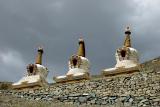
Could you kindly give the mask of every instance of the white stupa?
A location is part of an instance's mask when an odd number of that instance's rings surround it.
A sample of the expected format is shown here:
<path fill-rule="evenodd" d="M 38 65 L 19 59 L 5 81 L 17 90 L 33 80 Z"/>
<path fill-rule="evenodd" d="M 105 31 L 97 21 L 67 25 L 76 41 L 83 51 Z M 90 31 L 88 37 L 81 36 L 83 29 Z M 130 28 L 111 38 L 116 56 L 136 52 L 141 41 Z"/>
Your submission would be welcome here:
<path fill-rule="evenodd" d="M 131 32 L 129 27 L 127 27 L 125 33 L 125 37 L 126 35 L 123 47 L 117 49 L 115 56 L 116 58 L 117 63 L 116 64 L 114 68 L 105 69 L 102 71 L 102 75 L 106 75 L 104 76 L 110 75 L 114 75 L 124 73 L 128 73 L 138 71 L 139 59 L 138 55 L 138 51 L 135 49 L 131 47 L 131 37 L 130 39 Z"/>
<path fill-rule="evenodd" d="M 42 58 L 43 50 L 40 46 L 40 48 L 38 48 L 38 55 L 37 55 L 35 64 L 29 64 L 27 67 L 27 72 L 26 76 L 22 77 L 18 82 L 12 84 L 12 87 L 15 89 L 20 89 L 33 87 L 46 86 L 48 84 L 46 80 L 46 78 L 48 74 L 48 69 L 42 65 Z"/>
<path fill-rule="evenodd" d="M 66 75 L 62 76 L 55 77 L 54 80 L 57 82 L 61 82 L 74 81 L 84 79 L 89 79 L 90 65 L 89 61 L 85 56 L 85 44 L 83 39 L 79 39 L 79 47 L 77 55 L 72 55 L 70 59 L 69 60 L 68 67 L 69 65 L 69 70 Z"/>

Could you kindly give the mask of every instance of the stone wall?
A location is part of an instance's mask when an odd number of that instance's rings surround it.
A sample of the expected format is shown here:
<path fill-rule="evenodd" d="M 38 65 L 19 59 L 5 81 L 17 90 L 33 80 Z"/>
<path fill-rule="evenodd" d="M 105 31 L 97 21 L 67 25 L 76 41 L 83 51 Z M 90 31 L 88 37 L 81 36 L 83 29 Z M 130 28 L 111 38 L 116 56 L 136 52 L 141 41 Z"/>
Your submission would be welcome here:
<path fill-rule="evenodd" d="M 142 64 L 141 63 L 140 72 L 136 72 L 131 74 L 125 74 L 116 76 L 95 78 L 90 80 L 86 80 L 78 82 L 63 83 L 55 84 L 50 85 L 49 87 L 31 90 L 26 91 L 4 90 L 0 91 L 7 94 L 11 94 L 21 98 L 24 98 L 32 100 L 43 100 L 55 102 L 61 102 L 78 105 L 80 104 L 93 105 L 101 105 L 117 107 L 144 107 L 142 106 L 149 107 L 160 107 L 160 59 L 156 59 Z"/>

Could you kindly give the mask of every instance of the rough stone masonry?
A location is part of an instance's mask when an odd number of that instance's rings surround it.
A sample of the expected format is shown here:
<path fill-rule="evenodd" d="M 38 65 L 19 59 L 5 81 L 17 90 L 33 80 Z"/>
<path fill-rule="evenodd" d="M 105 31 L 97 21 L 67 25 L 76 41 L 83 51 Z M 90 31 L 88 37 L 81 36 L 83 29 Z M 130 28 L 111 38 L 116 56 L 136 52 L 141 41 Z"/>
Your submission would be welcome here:
<path fill-rule="evenodd" d="M 131 74 L 126 74 L 109 77 L 102 77 L 76 82 L 53 84 L 48 87 L 36 89 L 22 91 L 10 90 L 0 90 L 0 93 L 10 94 L 16 96 L 20 98 L 23 98 L 31 100 L 42 100 L 56 102 L 63 102 L 69 104 L 82 105 L 80 104 L 91 105 L 103 105 L 117 107 L 160 107 L 160 58 L 156 58 L 158 59 L 155 59 L 140 65 L 140 72 L 136 72 Z"/>

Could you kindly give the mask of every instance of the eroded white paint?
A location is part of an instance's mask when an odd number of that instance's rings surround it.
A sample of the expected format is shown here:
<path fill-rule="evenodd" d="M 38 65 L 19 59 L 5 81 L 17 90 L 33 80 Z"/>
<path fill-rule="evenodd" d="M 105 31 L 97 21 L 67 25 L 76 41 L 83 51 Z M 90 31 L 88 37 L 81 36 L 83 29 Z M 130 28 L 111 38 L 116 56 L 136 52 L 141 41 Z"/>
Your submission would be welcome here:
<path fill-rule="evenodd" d="M 37 73 L 34 75 L 28 75 L 28 72 L 27 75 L 23 77 L 17 82 L 12 84 L 13 88 L 20 88 L 32 86 L 36 85 L 40 86 L 48 84 L 47 83 L 46 79 L 48 74 L 48 69 L 42 65 L 38 64 L 36 64 L 37 68 Z"/>
<path fill-rule="evenodd" d="M 59 76 L 55 78 L 55 81 L 58 82 L 66 81 L 80 79 L 85 79 L 89 78 L 90 67 L 90 63 L 88 59 L 84 57 L 80 56 L 79 56 L 81 60 L 81 63 L 79 67 L 76 65 L 74 68 L 70 61 L 68 62 L 69 70 L 66 75 L 62 76 Z"/>
<path fill-rule="evenodd" d="M 129 47 L 123 47 L 118 49 L 117 50 L 115 55 L 116 59 L 116 63 L 117 62 L 114 68 L 109 68 L 102 71 L 102 72 L 104 75 L 107 74 L 113 74 L 115 73 L 113 72 L 118 73 L 118 71 L 122 71 L 121 72 L 125 71 L 129 71 L 130 69 L 132 70 L 139 69 L 135 67 L 137 67 L 139 63 L 139 59 L 138 52 L 136 49 Z M 125 57 L 122 57 L 121 53 L 119 52 L 124 49 L 126 50 L 126 54 Z"/>

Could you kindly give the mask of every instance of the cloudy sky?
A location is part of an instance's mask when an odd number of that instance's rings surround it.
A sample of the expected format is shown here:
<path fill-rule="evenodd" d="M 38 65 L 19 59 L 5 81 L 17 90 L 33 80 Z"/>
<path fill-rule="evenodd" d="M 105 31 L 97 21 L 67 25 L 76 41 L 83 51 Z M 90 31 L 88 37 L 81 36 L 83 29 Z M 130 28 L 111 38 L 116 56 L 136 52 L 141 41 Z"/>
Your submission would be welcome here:
<path fill-rule="evenodd" d="M 133 47 L 137 49 L 139 52 L 141 62 L 160 56 L 159 39 L 160 41 L 160 0 L 0 0 L 0 74 L 0 81 L 10 81 L 14 82 L 20 79 L 25 73 L 27 64 L 35 62 L 36 48 L 43 45 L 44 49 L 43 64 L 48 67 L 50 72 L 47 79 L 51 82 L 53 76 L 64 75 L 68 70 L 68 65 L 67 65 L 69 57 L 77 51 L 78 39 L 82 33 L 84 39 L 86 43 L 86 49 L 87 57 L 91 63 L 91 74 L 99 74 L 102 69 L 111 67 L 115 65 L 115 50 L 122 45 L 124 38 L 124 28 L 129 25 L 132 30 L 132 41 Z"/>

